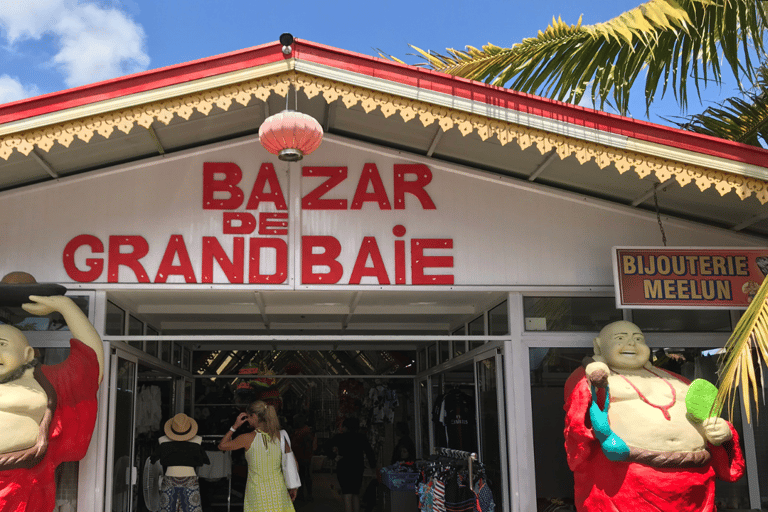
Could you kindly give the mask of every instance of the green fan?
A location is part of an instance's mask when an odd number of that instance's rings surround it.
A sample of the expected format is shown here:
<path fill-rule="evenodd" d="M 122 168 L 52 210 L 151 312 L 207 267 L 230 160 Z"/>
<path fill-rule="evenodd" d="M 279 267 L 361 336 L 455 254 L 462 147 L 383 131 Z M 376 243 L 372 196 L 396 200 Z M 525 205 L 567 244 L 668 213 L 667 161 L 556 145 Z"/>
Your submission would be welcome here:
<path fill-rule="evenodd" d="M 718 392 L 717 387 L 710 382 L 704 379 L 695 379 L 691 384 L 685 397 L 687 412 L 694 421 L 700 423 L 710 417 L 718 417 L 720 412 L 720 407 L 715 405 Z"/>

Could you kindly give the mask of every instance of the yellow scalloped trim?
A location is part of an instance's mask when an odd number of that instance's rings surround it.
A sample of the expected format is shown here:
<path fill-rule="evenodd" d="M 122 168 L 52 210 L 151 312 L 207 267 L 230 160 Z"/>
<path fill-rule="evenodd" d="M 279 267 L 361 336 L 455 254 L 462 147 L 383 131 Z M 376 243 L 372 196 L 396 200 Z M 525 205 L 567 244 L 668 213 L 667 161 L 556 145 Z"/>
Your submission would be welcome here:
<path fill-rule="evenodd" d="M 47 152 L 56 142 L 67 148 L 76 137 L 87 143 L 97 133 L 107 139 L 117 130 L 127 134 L 137 125 L 147 128 L 155 121 L 168 125 L 176 115 L 187 121 L 195 110 L 207 116 L 215 106 L 226 111 L 236 102 L 246 107 L 255 98 L 264 101 L 273 93 L 285 97 L 292 81 L 310 98 L 321 95 L 327 104 L 340 100 L 347 109 L 358 104 L 367 113 L 379 109 L 386 118 L 398 114 L 406 122 L 416 119 L 425 127 L 436 122 L 443 132 L 456 128 L 464 136 L 474 132 L 484 141 L 495 136 L 502 146 L 515 141 L 522 150 L 534 145 L 542 155 L 554 149 L 561 160 L 572 155 L 582 164 L 592 160 L 603 170 L 613 163 L 620 174 L 632 170 L 642 179 L 652 175 L 662 182 L 674 178 L 681 187 L 693 182 L 702 192 L 713 186 L 721 196 L 734 191 L 742 200 L 753 195 L 764 205 L 768 200 L 768 185 L 765 181 L 606 146 L 497 120 L 416 100 L 409 99 L 296 72 L 275 75 L 214 89 L 72 121 L 62 124 L 10 135 L 0 138 L 0 157 L 7 160 L 14 150 L 27 156 L 35 146 Z"/>

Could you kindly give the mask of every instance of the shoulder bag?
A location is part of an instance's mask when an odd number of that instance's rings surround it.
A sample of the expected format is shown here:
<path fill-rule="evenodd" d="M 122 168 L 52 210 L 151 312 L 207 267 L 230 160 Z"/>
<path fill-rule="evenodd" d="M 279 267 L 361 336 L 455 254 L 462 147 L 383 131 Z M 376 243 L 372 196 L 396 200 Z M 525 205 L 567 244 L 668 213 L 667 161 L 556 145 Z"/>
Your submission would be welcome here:
<path fill-rule="evenodd" d="M 284 479 L 287 489 L 295 489 L 301 486 L 301 482 L 298 470 L 298 465 L 293 452 L 286 452 L 286 446 L 290 447 L 290 441 L 286 431 L 282 430 L 280 432 L 281 437 L 282 469 Z"/>

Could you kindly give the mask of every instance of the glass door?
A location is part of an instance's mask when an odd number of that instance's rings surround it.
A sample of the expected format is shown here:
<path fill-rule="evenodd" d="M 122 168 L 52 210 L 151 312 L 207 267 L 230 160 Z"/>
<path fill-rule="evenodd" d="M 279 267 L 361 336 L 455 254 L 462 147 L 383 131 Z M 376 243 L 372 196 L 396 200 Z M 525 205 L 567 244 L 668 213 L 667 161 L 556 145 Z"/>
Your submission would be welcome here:
<path fill-rule="evenodd" d="M 107 451 L 107 489 L 108 489 L 106 509 L 113 512 L 134 512 L 137 507 L 138 496 L 137 483 L 138 470 L 134 458 L 134 423 L 137 382 L 137 358 L 119 350 L 112 353 L 110 381 L 109 433 Z"/>
<path fill-rule="evenodd" d="M 504 488 L 507 481 L 506 436 L 504 413 L 505 409 L 503 379 L 500 371 L 503 367 L 501 350 L 497 349 L 491 352 L 486 352 L 475 357 L 476 398 L 479 445 L 478 456 L 484 466 L 496 506 L 504 510 L 508 510 Z"/>

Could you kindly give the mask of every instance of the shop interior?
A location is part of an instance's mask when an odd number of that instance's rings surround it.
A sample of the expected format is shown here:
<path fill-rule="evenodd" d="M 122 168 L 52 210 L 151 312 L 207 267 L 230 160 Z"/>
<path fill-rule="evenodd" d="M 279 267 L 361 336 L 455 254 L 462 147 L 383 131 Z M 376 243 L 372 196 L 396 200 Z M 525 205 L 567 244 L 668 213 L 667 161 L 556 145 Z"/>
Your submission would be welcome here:
<path fill-rule="evenodd" d="M 375 469 L 379 466 L 387 466 L 400 459 L 393 453 L 397 442 L 406 437 L 412 441 L 415 430 L 415 408 L 414 395 L 415 351 L 366 351 L 346 350 L 324 351 L 292 350 L 218 350 L 193 352 L 193 364 L 202 374 L 193 381 L 194 399 L 191 416 L 197 421 L 211 464 L 200 469 L 201 496 L 204 510 L 241 510 L 248 468 L 242 450 L 230 453 L 218 452 L 216 445 L 238 415 L 253 401 L 262 400 L 275 407 L 280 418 L 281 426 L 290 433 L 303 421 L 310 426 L 316 437 L 311 463 L 313 478 L 312 498 L 302 491 L 296 504 L 298 510 L 343 510 L 343 504 L 334 475 L 335 457 L 330 442 L 346 417 L 359 418 L 376 457 L 376 465 L 367 467 L 363 486 L 364 496 L 373 505 L 382 501 L 375 484 L 368 492 L 370 483 L 377 483 Z M 138 376 L 137 436 L 135 445 L 136 463 L 144 466 L 162 434 L 162 424 L 170 415 L 174 383 L 157 371 L 140 365 Z M 137 493 L 138 511 L 148 510 L 143 493 Z"/>

